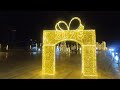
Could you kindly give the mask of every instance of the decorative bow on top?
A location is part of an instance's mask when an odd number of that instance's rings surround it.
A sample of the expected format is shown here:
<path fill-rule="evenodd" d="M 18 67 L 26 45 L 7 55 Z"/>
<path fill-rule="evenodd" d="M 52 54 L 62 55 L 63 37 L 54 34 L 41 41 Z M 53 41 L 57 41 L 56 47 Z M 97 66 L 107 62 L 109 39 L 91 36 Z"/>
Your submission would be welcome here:
<path fill-rule="evenodd" d="M 84 30 L 84 27 L 81 23 L 81 22 L 80 18 L 76 17 L 75 17 L 73 18 L 72 18 L 69 24 L 69 25 L 64 21 L 58 21 L 60 22 L 56 23 L 55 28 L 57 30 L 65 30 L 61 28 L 60 25 L 60 24 L 64 24 L 67 28 L 67 30 L 70 30 L 70 26 L 71 24 L 75 19 L 79 21 L 79 25 L 77 29 L 74 30 Z"/>

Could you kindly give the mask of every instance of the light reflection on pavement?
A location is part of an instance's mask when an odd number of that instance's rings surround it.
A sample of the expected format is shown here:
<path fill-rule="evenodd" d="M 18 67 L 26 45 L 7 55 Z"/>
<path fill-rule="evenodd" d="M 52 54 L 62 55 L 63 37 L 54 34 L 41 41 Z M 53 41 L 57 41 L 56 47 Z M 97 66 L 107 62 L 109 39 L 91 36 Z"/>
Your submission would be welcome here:
<path fill-rule="evenodd" d="M 42 56 L 41 52 L 0 52 L 0 78 L 4 78 L 5 79 L 9 78 L 16 79 L 30 79 L 28 78 L 37 79 L 86 79 L 86 78 L 83 78 L 81 74 L 81 64 L 82 66 L 81 59 L 81 53 L 73 53 L 61 54 L 56 52 L 56 75 L 52 76 L 46 76 L 42 75 L 41 70 L 42 60 Z M 115 54 L 115 53 L 110 54 L 107 52 L 105 52 L 97 51 L 97 61 L 98 77 L 92 79 L 120 79 L 120 64 L 118 63 L 119 61 L 119 54 Z M 88 78 L 87 79 L 90 79 L 90 77 L 86 77 Z"/>

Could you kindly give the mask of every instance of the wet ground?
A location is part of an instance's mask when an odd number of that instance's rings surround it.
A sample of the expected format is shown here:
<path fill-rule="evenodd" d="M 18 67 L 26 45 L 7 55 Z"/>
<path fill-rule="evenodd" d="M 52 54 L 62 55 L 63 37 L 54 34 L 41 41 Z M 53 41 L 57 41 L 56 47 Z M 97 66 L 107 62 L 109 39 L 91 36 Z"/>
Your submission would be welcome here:
<path fill-rule="evenodd" d="M 97 51 L 97 62 L 98 76 L 97 78 L 91 77 L 93 78 L 89 77 L 85 78 L 86 77 L 82 77 L 81 72 L 81 64 L 82 66 L 81 59 L 81 55 L 80 53 L 76 54 L 77 53 L 65 54 L 58 54 L 57 52 L 56 59 L 56 75 L 52 76 L 43 76 L 41 72 L 42 68 L 42 56 L 41 52 L 0 52 L 0 79 L 120 79 L 120 66 L 118 62 L 120 57 L 114 56 L 114 60 L 111 53 L 110 55 L 108 52 L 103 52 L 99 51 L 98 53 Z"/>

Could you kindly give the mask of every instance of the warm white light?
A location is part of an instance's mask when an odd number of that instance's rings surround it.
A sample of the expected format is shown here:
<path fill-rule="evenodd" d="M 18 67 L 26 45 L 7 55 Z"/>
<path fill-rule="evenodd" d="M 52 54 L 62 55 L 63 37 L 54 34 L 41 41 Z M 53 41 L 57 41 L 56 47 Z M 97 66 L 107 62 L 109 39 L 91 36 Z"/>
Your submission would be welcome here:
<path fill-rule="evenodd" d="M 30 48 L 31 50 L 31 46 L 30 44 Z"/>
<path fill-rule="evenodd" d="M 8 50 L 8 44 L 6 47 L 6 50 Z"/>
<path fill-rule="evenodd" d="M 81 52 L 81 47 L 80 50 Z"/>

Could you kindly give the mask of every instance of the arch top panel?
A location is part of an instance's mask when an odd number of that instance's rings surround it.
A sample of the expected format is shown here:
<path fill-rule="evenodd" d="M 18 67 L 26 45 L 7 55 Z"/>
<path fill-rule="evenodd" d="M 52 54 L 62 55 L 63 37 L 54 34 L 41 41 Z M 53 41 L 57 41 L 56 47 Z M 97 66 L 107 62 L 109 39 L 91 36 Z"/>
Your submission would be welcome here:
<path fill-rule="evenodd" d="M 95 30 L 82 30 L 84 31 L 76 30 L 69 30 L 71 31 L 66 30 L 62 31 L 50 30 L 44 30 L 43 35 L 43 44 L 46 45 L 54 45 L 61 41 L 71 40 L 72 41 L 76 41 L 83 45 L 95 45 L 96 43 L 96 41 Z"/>

